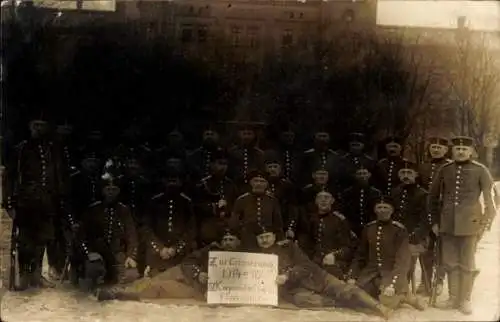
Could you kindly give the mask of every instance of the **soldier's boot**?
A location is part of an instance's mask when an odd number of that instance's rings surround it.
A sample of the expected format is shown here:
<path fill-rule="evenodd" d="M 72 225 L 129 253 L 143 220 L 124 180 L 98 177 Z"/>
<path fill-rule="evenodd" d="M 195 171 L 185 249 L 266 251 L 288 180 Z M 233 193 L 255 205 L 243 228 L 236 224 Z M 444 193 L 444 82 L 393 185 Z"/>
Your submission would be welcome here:
<path fill-rule="evenodd" d="M 472 314 L 471 295 L 473 287 L 474 281 L 478 274 L 478 272 L 461 272 L 460 285 L 459 306 L 458 308 L 460 312 L 466 315 Z"/>
<path fill-rule="evenodd" d="M 422 300 L 417 297 L 410 294 L 408 294 L 403 300 L 402 302 L 407 304 L 420 311 L 424 311 L 427 307 L 426 302 Z"/>
<path fill-rule="evenodd" d="M 436 307 L 440 309 L 447 310 L 452 310 L 458 308 L 458 299 L 459 291 L 460 275 L 457 269 L 448 272 L 448 291 L 449 295 L 448 299 L 444 302 L 440 303 L 436 303 Z"/>
<path fill-rule="evenodd" d="M 42 274 L 42 266 L 43 260 L 44 248 L 39 248 L 36 253 L 36 255 L 31 265 L 31 271 L 32 273 L 30 282 L 32 287 L 41 288 L 54 288 L 55 284 L 47 280 Z"/>
<path fill-rule="evenodd" d="M 98 288 L 96 291 L 96 296 L 98 301 L 108 301 L 112 300 L 125 301 L 140 301 L 140 296 L 135 292 L 126 291 L 123 287 L 116 287 L 102 288 Z"/>
<path fill-rule="evenodd" d="M 20 264 L 19 279 L 19 284 L 15 286 L 15 291 L 24 291 L 28 289 L 30 287 L 31 275 L 30 269 L 29 265 L 25 264 Z"/>

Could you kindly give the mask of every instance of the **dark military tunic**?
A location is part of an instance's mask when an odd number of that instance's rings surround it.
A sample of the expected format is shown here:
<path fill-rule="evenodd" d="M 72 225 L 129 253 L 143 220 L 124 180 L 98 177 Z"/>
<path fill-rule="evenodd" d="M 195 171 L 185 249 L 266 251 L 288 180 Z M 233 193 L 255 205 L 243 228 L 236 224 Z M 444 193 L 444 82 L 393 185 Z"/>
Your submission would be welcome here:
<path fill-rule="evenodd" d="M 346 218 L 340 213 L 332 210 L 329 214 L 321 215 L 316 212 L 308 215 L 308 219 L 303 217 L 298 228 L 299 232 L 299 243 L 311 260 L 338 278 L 343 279 L 351 259 L 356 246 L 356 238 L 351 230 Z M 334 253 L 335 263 L 331 266 L 323 266 L 323 258 L 330 253 Z"/>
<path fill-rule="evenodd" d="M 247 191 L 243 191 L 248 183 L 248 175 L 250 170 L 257 169 L 262 169 L 264 165 L 264 154 L 262 150 L 256 147 L 246 147 L 236 146 L 229 150 L 229 169 L 228 174 L 241 188 L 238 190 L 242 193 Z"/>
<path fill-rule="evenodd" d="M 421 243 L 428 234 L 431 228 L 432 222 L 427 205 L 428 192 L 416 184 L 406 185 L 402 184 L 392 190 L 392 197 L 395 202 L 395 211 L 393 215 L 393 219 L 403 224 L 407 230 L 411 244 Z"/>
<path fill-rule="evenodd" d="M 367 223 L 375 219 L 373 210 L 376 202 L 383 192 L 369 185 L 356 184 L 343 191 L 341 199 L 342 201 L 341 212 L 346 215 L 347 219 L 356 235 L 360 236 L 362 230 Z"/>
<path fill-rule="evenodd" d="M 211 171 L 210 170 L 210 165 L 213 160 L 213 156 L 218 147 L 209 148 L 202 146 L 188 153 L 187 160 L 192 179 L 197 181 L 210 175 Z"/>
<path fill-rule="evenodd" d="M 377 163 L 376 170 L 374 176 L 375 186 L 382 191 L 382 193 L 386 195 L 390 195 L 393 188 L 394 188 L 400 184 L 400 180 L 398 176 L 398 172 L 402 169 L 407 161 L 400 157 L 383 158 Z"/>
<path fill-rule="evenodd" d="M 421 182 L 423 188 L 430 191 L 433 180 L 440 167 L 448 163 L 452 160 L 444 158 L 438 159 L 433 159 L 432 158 L 430 162 L 422 163 L 419 167 L 418 171 Z"/>
<path fill-rule="evenodd" d="M 326 169 L 329 173 L 330 179 L 330 183 L 335 186 L 340 183 L 342 158 L 338 153 L 330 149 L 327 149 L 323 151 L 312 148 L 305 151 L 304 152 L 301 159 L 300 171 L 301 173 L 301 180 L 303 184 L 311 183 L 311 175 L 315 169 L 322 168 Z"/>
<path fill-rule="evenodd" d="M 89 205 L 101 199 L 102 194 L 100 185 L 99 184 L 100 180 L 99 173 L 92 174 L 82 170 L 73 173 L 70 179 L 71 181 L 71 195 L 72 203 L 77 219 L 81 218 L 82 212 L 86 210 Z"/>
<path fill-rule="evenodd" d="M 268 188 L 268 193 L 272 195 L 277 198 L 280 204 L 281 213 L 283 220 L 285 226 L 289 225 L 292 221 L 297 220 L 299 213 L 299 207 L 297 198 L 298 194 L 293 184 L 289 180 L 282 178 L 268 178 L 269 185 Z"/>
<path fill-rule="evenodd" d="M 74 173 L 78 171 L 78 165 L 79 167 L 77 156 L 77 152 L 74 148 L 71 142 L 65 140 L 58 143 L 59 148 L 60 147 L 61 151 L 59 152 L 62 158 L 62 166 L 65 171 L 67 176 L 71 176 Z"/>
<path fill-rule="evenodd" d="M 293 183 L 297 182 L 299 173 L 301 158 L 302 156 L 300 152 L 292 147 L 288 146 L 284 147 L 279 147 L 275 149 L 272 149 L 272 152 L 268 151 L 264 154 L 275 152 L 279 158 L 280 164 L 282 167 L 282 174 L 283 178 Z"/>
<path fill-rule="evenodd" d="M 385 288 L 391 286 L 395 288 L 397 294 L 403 294 L 407 292 L 408 288 L 407 274 L 410 268 L 411 257 L 409 249 L 408 233 L 401 223 L 394 221 L 383 222 L 379 221 L 374 221 L 366 225 L 361 235 L 361 239 L 356 252 L 349 271 L 348 276 L 357 280 L 357 285 L 362 288 L 374 297 L 378 297 L 378 293 L 381 287 Z"/>
<path fill-rule="evenodd" d="M 121 201 L 129 207 L 136 224 L 143 224 L 144 220 L 143 216 L 144 216 L 145 211 L 152 194 L 152 186 L 150 181 L 145 177 L 141 175 L 135 176 L 129 176 L 125 175 L 119 177 L 121 190 L 120 195 Z"/>
<path fill-rule="evenodd" d="M 345 189 L 355 183 L 355 179 L 354 177 L 356 170 L 362 167 L 368 169 L 372 174 L 376 166 L 376 161 L 368 155 L 364 154 L 359 155 L 348 152 L 342 155 L 342 167 L 343 171 L 342 178 L 342 185 Z"/>
<path fill-rule="evenodd" d="M 191 199 L 183 193 L 168 194 L 164 193 L 160 193 L 151 199 L 151 203 L 148 208 L 147 221 L 145 228 L 145 234 L 150 242 L 146 251 L 146 263 L 153 270 L 160 272 L 178 264 L 183 256 L 192 249 L 194 245 L 196 226 L 193 210 L 193 205 Z M 168 260 L 163 260 L 160 256 L 160 252 L 165 247 L 172 247 L 176 249 L 176 255 L 172 258 Z"/>
<path fill-rule="evenodd" d="M 237 197 L 237 193 L 236 188 L 232 180 L 226 177 L 220 178 L 213 176 L 208 176 L 199 183 L 196 188 L 196 208 L 197 222 L 199 226 L 198 233 L 198 240 L 201 245 L 206 245 L 219 240 L 221 230 L 228 225 L 228 221 L 230 217 L 234 202 Z M 227 204 L 225 207 L 218 207 L 219 200 L 225 200 Z"/>
<path fill-rule="evenodd" d="M 241 228 L 243 236 L 242 237 L 244 241 L 254 244 L 255 240 L 255 236 L 251 232 L 247 231 L 246 227 L 252 227 L 256 224 L 264 227 L 269 226 L 275 227 L 278 231 L 277 235 L 277 239 L 280 240 L 284 238 L 283 231 L 283 223 L 279 201 L 275 197 L 268 193 L 261 195 L 250 193 L 245 193 L 236 199 L 234 204 L 230 222 L 231 228 Z"/>
<path fill-rule="evenodd" d="M 319 192 L 325 191 L 330 192 L 337 202 L 334 204 L 334 208 L 340 206 L 340 202 L 341 196 L 337 189 L 335 189 L 332 185 L 328 184 L 329 185 L 323 185 L 309 184 L 304 186 L 300 192 L 300 198 L 299 196 L 300 204 L 302 205 L 304 213 L 309 213 L 314 212 L 316 208 L 315 201 L 316 197 Z"/>
<path fill-rule="evenodd" d="M 127 256 L 136 260 L 138 242 L 136 228 L 129 209 L 127 206 L 119 202 L 109 204 L 99 201 L 89 206 L 82 217 L 81 225 L 78 231 L 77 246 L 79 251 L 82 256 L 76 261 L 81 264 L 85 261 L 89 253 L 94 252 L 99 253 L 103 258 L 105 262 L 107 273 L 107 281 L 122 282 L 124 277 L 124 263 Z"/>

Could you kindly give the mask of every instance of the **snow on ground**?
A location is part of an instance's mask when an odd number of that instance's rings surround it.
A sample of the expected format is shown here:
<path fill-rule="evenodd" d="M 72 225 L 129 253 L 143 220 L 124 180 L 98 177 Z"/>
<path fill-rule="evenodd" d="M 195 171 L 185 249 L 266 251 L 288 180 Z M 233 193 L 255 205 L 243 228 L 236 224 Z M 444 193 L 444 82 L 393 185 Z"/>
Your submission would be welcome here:
<path fill-rule="evenodd" d="M 120 302 L 98 303 L 91 299 L 78 297 L 63 290 L 45 290 L 31 294 L 8 293 L 3 297 L 1 305 L 1 320 L 9 322 L 43 322 L 47 321 L 56 322 L 78 321 L 87 322 L 126 322 L 130 321 L 139 322 L 145 321 L 152 322 L 199 322 L 203 321 L 212 322 L 225 321 L 229 322 L 278 321 L 298 322 L 307 321 L 381 321 L 380 318 L 349 311 L 324 311 L 290 310 L 250 307 L 228 308 L 214 308 L 169 304 L 167 300 L 161 304 L 128 302 Z M 480 244 L 477 256 L 477 264 L 481 271 L 477 279 L 473 294 L 474 314 L 469 317 L 453 311 L 446 311 L 430 308 L 423 312 L 410 309 L 403 309 L 395 313 L 391 320 L 396 321 L 495 321 L 499 319 L 500 297 L 500 223 L 497 218 L 490 232 L 486 234 Z M 445 294 L 440 299 L 446 299 Z"/>

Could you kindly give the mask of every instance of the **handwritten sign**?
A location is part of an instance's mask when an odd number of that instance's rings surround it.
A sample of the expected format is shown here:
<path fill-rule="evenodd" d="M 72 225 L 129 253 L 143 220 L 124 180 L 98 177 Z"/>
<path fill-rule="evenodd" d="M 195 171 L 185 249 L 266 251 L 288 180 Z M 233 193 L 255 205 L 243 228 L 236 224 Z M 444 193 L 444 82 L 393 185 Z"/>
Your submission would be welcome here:
<path fill-rule="evenodd" d="M 207 302 L 210 304 L 240 304 L 259 305 L 278 306 L 278 290 L 276 282 L 276 278 L 278 271 L 278 259 L 276 255 L 238 252 L 226 252 L 212 251 L 209 253 L 208 272 L 208 279 Z"/>

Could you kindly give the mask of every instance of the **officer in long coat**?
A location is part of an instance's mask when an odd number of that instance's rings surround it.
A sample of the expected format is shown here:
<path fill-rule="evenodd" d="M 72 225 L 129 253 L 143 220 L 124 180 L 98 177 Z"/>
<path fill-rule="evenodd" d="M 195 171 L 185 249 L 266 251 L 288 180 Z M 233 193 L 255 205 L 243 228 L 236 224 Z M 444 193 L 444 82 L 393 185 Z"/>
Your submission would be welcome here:
<path fill-rule="evenodd" d="M 193 201 L 182 190 L 182 174 L 175 170 L 171 170 L 166 173 L 164 180 L 165 191 L 152 197 L 147 210 L 144 236 L 147 240 L 145 276 L 154 276 L 180 263 L 181 259 L 195 247 L 195 241 L 196 225 L 195 216 L 193 212 Z"/>
<path fill-rule="evenodd" d="M 362 166 L 356 170 L 355 177 L 355 181 L 353 185 L 345 190 L 341 194 L 341 211 L 346 217 L 349 222 L 352 229 L 358 237 L 360 235 L 362 230 L 366 224 L 374 220 L 373 215 L 373 207 L 382 194 L 382 192 L 374 187 L 370 183 L 371 173 L 369 169 Z"/>
<path fill-rule="evenodd" d="M 447 274 L 449 297 L 443 308 L 457 308 L 465 314 L 471 314 L 471 296 L 474 280 L 478 273 L 475 263 L 475 255 L 477 243 L 485 229 L 489 227 L 496 213 L 495 205 L 493 199 L 493 192 L 494 182 L 487 168 L 480 163 L 472 160 L 473 150 L 473 139 L 466 137 L 457 137 L 452 140 L 452 151 L 453 161 L 442 166 L 437 173 L 431 187 L 430 196 L 434 226 L 432 230 L 440 235 L 442 246 L 442 263 Z M 484 213 L 479 199 L 482 192 L 484 200 Z"/>
<path fill-rule="evenodd" d="M 317 207 L 317 211 L 307 214 L 305 219 L 302 215 L 302 219 L 298 227 L 299 233 L 299 244 L 309 257 L 314 262 L 331 274 L 340 279 L 344 279 L 346 271 L 352 259 L 352 255 L 356 246 L 357 239 L 344 215 L 337 211 L 333 210 L 334 197 L 328 191 L 322 191 L 317 194 L 315 203 Z"/>
<path fill-rule="evenodd" d="M 200 246 L 203 247 L 219 239 L 220 228 L 227 226 L 235 200 L 238 196 L 236 187 L 232 180 L 226 176 L 228 165 L 228 156 L 226 151 L 222 149 L 218 149 L 212 154 L 209 176 L 205 177 L 197 184 L 194 195 L 198 229 L 197 239 Z"/>
<path fill-rule="evenodd" d="M 355 183 L 354 175 L 357 170 L 361 167 L 368 169 L 372 174 L 374 170 L 376 165 L 376 161 L 365 153 L 365 149 L 366 141 L 364 134 L 360 133 L 351 133 L 349 137 L 349 152 L 348 152 L 342 156 L 343 176 L 342 181 L 342 185 L 344 189 L 349 187 Z"/>
<path fill-rule="evenodd" d="M 406 228 L 400 223 L 391 219 L 395 209 L 393 201 L 387 196 L 382 196 L 373 208 L 378 219 L 366 225 L 361 235 L 360 241 L 348 274 L 348 283 L 354 283 L 374 297 L 379 298 L 382 303 L 392 308 L 398 307 L 402 299 L 408 293 L 408 282 L 407 275 L 410 269 L 411 256 L 409 249 L 409 237 Z"/>
<path fill-rule="evenodd" d="M 7 161 L 7 176 L 5 189 L 7 197 L 6 206 L 7 211 L 14 218 L 14 223 L 18 228 L 18 252 L 20 283 L 19 288 L 24 290 L 30 286 L 52 286 L 42 276 L 42 259 L 46 246 L 54 240 L 54 231 L 56 226 L 60 227 L 62 223 L 57 215 L 60 208 L 60 203 L 67 195 L 67 185 L 62 167 L 61 157 L 55 143 L 48 138 L 48 124 L 44 115 L 32 118 L 30 125 L 31 137 L 18 145 L 12 155 L 12 159 Z M 52 256 L 50 261 L 55 264 Z"/>
<path fill-rule="evenodd" d="M 213 159 L 214 155 L 220 147 L 220 135 L 214 124 L 210 124 L 206 126 L 202 134 L 202 142 L 201 146 L 192 151 L 188 152 L 187 158 L 191 174 L 191 178 L 196 182 L 204 178 L 209 176 L 211 173 L 211 166 Z"/>
<path fill-rule="evenodd" d="M 451 159 L 447 158 L 450 144 L 449 139 L 444 137 L 432 137 L 428 139 L 428 145 L 427 147 L 430 159 L 419 166 L 419 177 L 422 187 L 430 192 L 433 180 L 439 168 L 445 164 L 451 162 Z M 418 290 L 419 293 L 430 292 L 430 285 L 425 283 L 425 281 L 432 281 L 433 277 L 433 266 L 438 264 L 433 262 L 435 258 L 434 253 L 437 237 L 431 230 L 429 234 L 430 239 L 428 251 L 420 256 L 420 261 L 422 268 L 422 272 L 421 283 Z M 437 290 L 437 294 L 441 294 L 443 286 L 444 276 L 444 271 L 438 268 L 437 272 L 438 276 Z"/>
<path fill-rule="evenodd" d="M 380 160 L 377 164 L 374 177 L 375 186 L 385 194 L 390 195 L 393 188 L 400 184 L 398 173 L 405 161 L 406 160 L 402 157 L 403 149 L 403 140 L 399 137 L 391 136 L 384 140 L 387 157 Z"/>

